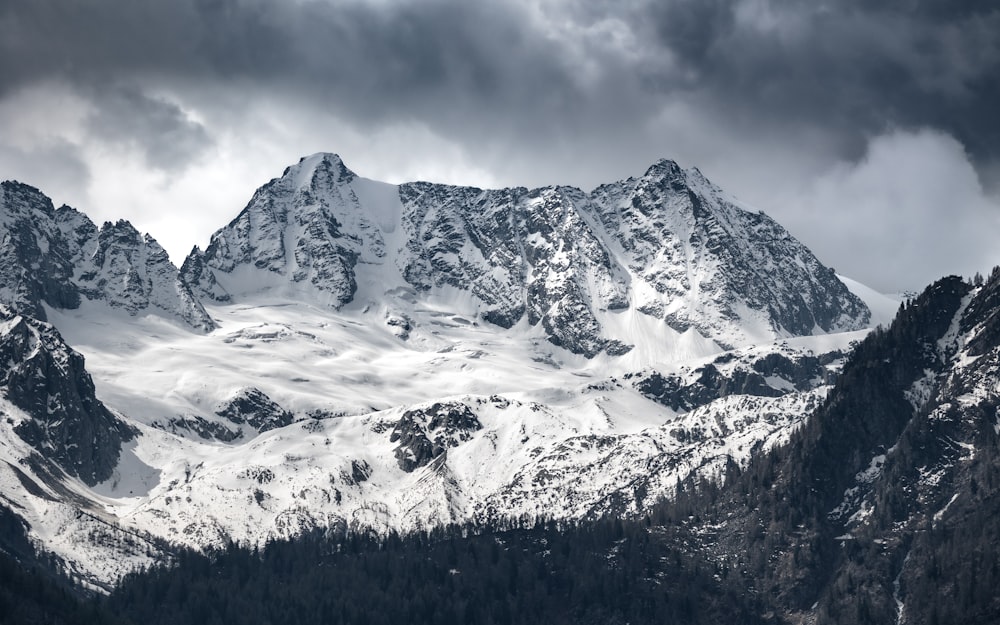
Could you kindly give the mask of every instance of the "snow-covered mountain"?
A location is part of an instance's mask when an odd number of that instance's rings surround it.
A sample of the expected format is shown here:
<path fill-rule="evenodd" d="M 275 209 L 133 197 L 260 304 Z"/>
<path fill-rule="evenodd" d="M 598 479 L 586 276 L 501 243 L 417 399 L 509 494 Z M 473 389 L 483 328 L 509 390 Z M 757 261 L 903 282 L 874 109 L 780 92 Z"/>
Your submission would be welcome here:
<path fill-rule="evenodd" d="M 122 222 L 97 229 L 84 215 L 65 207 L 57 209 L 35 188 L 4 182 L 2 268 L 4 277 L 6 372 L 31 371 L 40 345 L 71 365 L 77 389 L 87 388 L 81 360 L 58 338 L 85 355 L 97 396 L 81 391 L 109 442 L 76 425 L 84 416 L 69 409 L 67 385 L 35 384 L 27 397 L 5 385 L 0 447 L 0 498 L 30 524 L 36 540 L 89 582 L 107 586 L 129 567 L 168 557 L 169 542 L 201 547 L 233 540 L 259 542 L 316 527 L 421 528 L 447 522 L 541 515 L 568 518 L 640 513 L 691 472 L 711 474 L 784 440 L 823 399 L 853 341 L 863 337 L 871 317 L 867 306 L 799 243 L 764 214 L 745 210 L 698 174 L 662 160 L 641 176 L 586 192 L 570 188 L 484 190 L 423 183 L 392 185 L 359 178 L 333 154 L 306 158 L 257 191 L 246 208 L 176 270 L 156 243 Z M 80 464 L 87 447 L 100 448 L 101 464 Z"/>
<path fill-rule="evenodd" d="M 695 170 L 685 171 L 669 160 L 656 163 L 640 178 L 604 185 L 590 194 L 568 187 L 489 190 L 424 183 L 395 186 L 359 178 L 334 154 L 319 154 L 306 158 L 263 187 L 234 221 L 214 234 L 206 251 L 195 249 L 182 266 L 183 278 L 207 297 L 219 302 L 252 302 L 265 288 L 275 296 L 299 299 L 307 295 L 332 308 L 382 301 L 391 288 L 420 303 L 442 303 L 470 318 L 509 329 L 524 321 L 555 345 L 590 358 L 601 352 L 624 355 L 643 339 L 629 328 L 633 310 L 682 333 L 690 329 L 726 348 L 777 337 L 854 330 L 867 327 L 868 308 L 801 244 L 764 213 L 745 211 Z"/>

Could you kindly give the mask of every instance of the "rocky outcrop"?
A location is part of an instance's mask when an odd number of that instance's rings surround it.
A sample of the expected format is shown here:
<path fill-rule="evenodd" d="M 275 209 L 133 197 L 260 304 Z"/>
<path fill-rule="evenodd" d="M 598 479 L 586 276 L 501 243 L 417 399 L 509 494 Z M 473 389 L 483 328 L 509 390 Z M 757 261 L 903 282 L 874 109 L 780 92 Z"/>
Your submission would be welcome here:
<path fill-rule="evenodd" d="M 835 351 L 817 356 L 777 348 L 767 354 L 728 352 L 711 362 L 686 373 L 666 373 L 650 370 L 624 375 L 630 384 L 646 397 L 677 411 L 689 411 L 706 405 L 720 398 L 735 395 L 747 395 L 761 397 L 779 397 L 792 393 L 806 392 L 835 383 L 838 366 L 845 357 L 841 351 Z"/>
<path fill-rule="evenodd" d="M 263 432 L 288 425 L 295 419 L 292 413 L 284 409 L 259 389 L 252 387 L 246 387 L 239 390 L 216 409 L 216 414 L 237 425 L 248 424 L 259 432 Z"/>
<path fill-rule="evenodd" d="M 425 408 L 419 408 L 406 411 L 394 427 L 390 436 L 390 442 L 399 442 L 393 453 L 401 469 L 407 472 L 411 472 L 428 464 L 444 454 L 447 450 L 471 439 L 473 432 L 480 430 L 482 426 L 477 417 L 466 404 L 459 402 L 444 402 L 433 404 Z"/>
<path fill-rule="evenodd" d="M 244 436 L 241 429 L 232 427 L 224 422 L 212 420 L 196 415 L 183 415 L 168 420 L 165 424 L 153 423 L 157 426 L 179 435 L 194 434 L 205 440 L 214 440 L 228 443 L 239 440 Z"/>
<path fill-rule="evenodd" d="M 14 182 L 2 182 L 0 186 L 0 226 L 2 230 L 0 246 L 0 301 L 38 319 L 46 320 L 42 302 L 57 308 L 77 308 L 80 303 L 79 289 L 74 281 L 74 248 L 79 249 L 78 238 L 67 240 L 60 229 L 51 201 L 35 188 Z M 62 210 L 68 219 L 59 221 L 68 224 L 76 215 Z M 90 233 L 83 227 L 80 236 L 85 240 Z"/>
<path fill-rule="evenodd" d="M 85 369 L 83 357 L 65 344 L 57 331 L 50 325 L 17 313 L 4 306 L 0 307 L 0 390 L 9 401 L 29 416 L 15 425 L 15 432 L 38 451 L 41 456 L 56 463 L 67 473 L 78 477 L 89 485 L 94 485 L 108 478 L 118 463 L 122 443 L 133 438 L 136 433 L 113 414 L 96 398 L 93 381 Z"/>

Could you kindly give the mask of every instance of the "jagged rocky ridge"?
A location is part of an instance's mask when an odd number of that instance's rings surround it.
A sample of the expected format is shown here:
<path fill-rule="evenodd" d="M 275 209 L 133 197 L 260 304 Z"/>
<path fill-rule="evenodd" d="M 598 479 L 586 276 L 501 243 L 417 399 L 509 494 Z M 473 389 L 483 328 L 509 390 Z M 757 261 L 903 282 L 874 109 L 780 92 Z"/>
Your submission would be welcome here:
<path fill-rule="evenodd" d="M 150 235 L 142 235 L 127 221 L 107 222 L 99 229 L 86 215 L 67 206 L 54 208 L 51 200 L 35 188 L 16 182 L 0 182 L 0 226 L 3 230 L 0 250 L 0 302 L 40 320 L 47 319 L 43 304 L 59 309 L 76 309 L 83 298 L 102 302 L 133 315 L 146 311 L 172 316 L 201 331 L 214 329 L 214 323 L 179 275 L 164 249 Z"/>
<path fill-rule="evenodd" d="M 599 187 L 590 194 L 571 187 L 517 188 L 489 190 L 418 182 L 395 186 L 368 181 L 351 172 L 335 154 L 318 154 L 303 160 L 260 189 L 236 220 L 214 234 L 207 250 L 194 249 L 181 268 L 184 279 L 206 297 L 222 302 L 241 300 L 267 286 L 287 296 L 290 283 L 301 285 L 336 309 L 355 300 L 359 274 L 370 270 L 426 295 L 451 289 L 471 295 L 479 318 L 507 329 L 524 320 L 541 329 L 550 342 L 589 357 L 603 351 L 615 355 L 629 352 L 629 337 L 613 330 L 607 316 L 632 307 L 682 333 L 692 328 L 723 346 L 746 344 L 753 338 L 851 330 L 865 327 L 870 317 L 866 306 L 805 248 L 768 216 L 740 208 L 695 170 L 685 171 L 669 160 L 656 163 L 641 177 Z"/>

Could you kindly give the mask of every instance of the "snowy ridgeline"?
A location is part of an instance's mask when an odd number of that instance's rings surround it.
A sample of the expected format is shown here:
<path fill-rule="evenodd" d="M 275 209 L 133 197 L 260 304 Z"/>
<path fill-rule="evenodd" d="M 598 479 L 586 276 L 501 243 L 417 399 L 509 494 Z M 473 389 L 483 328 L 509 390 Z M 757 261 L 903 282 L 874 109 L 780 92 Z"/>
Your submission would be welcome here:
<path fill-rule="evenodd" d="M 306 300 L 336 309 L 382 303 L 389 292 L 406 302 L 453 312 L 506 329 L 527 323 L 553 344 L 590 358 L 600 353 L 619 355 L 693 330 L 687 341 L 710 341 L 729 348 L 781 337 L 854 330 L 869 327 L 869 309 L 800 243 L 763 213 L 744 209 L 695 170 L 683 170 L 671 161 L 658 161 L 641 177 L 602 186 L 590 193 L 567 187 L 487 190 L 422 183 L 391 185 L 356 177 L 335 154 L 318 154 L 305 159 L 257 191 L 250 203 L 229 225 L 215 233 L 204 252 L 196 248 L 181 266 L 182 279 L 205 299 L 231 303 L 257 300 L 265 294 L 275 299 Z"/>

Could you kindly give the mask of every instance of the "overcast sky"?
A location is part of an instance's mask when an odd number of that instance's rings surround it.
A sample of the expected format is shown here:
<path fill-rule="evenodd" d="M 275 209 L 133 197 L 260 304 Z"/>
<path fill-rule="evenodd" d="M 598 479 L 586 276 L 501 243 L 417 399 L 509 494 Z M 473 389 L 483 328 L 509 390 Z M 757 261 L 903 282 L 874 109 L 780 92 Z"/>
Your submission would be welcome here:
<path fill-rule="evenodd" d="M 438 0 L 0 0 L 0 178 L 22 180 L 102 221 L 124 217 L 159 240 L 179 265 L 187 251 L 235 216 L 258 187 L 306 154 L 331 150 L 362 176 L 396 183 L 418 179 L 482 186 L 569 184 L 587 189 L 642 172 L 660 156 L 699 168 L 712 182 L 777 219 L 836 270 L 886 292 L 918 288 L 947 273 L 970 275 L 1000 262 L 1000 16 L 996 3 L 971 0 L 525 0 L 501 2 Z"/>

